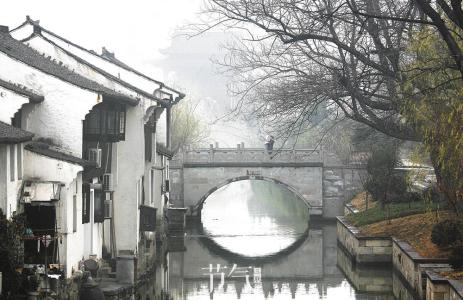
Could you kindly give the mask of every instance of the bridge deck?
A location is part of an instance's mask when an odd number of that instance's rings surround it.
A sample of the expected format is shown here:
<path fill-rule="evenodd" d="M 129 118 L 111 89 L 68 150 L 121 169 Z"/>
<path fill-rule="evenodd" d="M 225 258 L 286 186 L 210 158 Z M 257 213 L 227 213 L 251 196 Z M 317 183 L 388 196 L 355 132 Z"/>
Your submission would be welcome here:
<path fill-rule="evenodd" d="M 322 151 L 315 149 L 299 149 L 295 150 L 289 149 L 276 149 L 270 152 L 257 148 L 211 148 L 207 149 L 197 149 L 184 152 L 179 158 L 184 164 L 191 163 L 209 163 L 242 162 L 271 163 L 288 163 L 315 162 L 319 163 L 323 162 L 323 156 Z"/>

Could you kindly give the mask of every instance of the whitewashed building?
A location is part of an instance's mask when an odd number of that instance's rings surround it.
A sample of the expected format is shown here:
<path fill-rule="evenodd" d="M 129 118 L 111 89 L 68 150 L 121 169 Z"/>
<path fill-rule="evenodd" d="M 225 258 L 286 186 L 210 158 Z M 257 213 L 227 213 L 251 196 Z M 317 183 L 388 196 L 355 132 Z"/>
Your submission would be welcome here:
<path fill-rule="evenodd" d="M 0 74 L 0 80 L 22 86 L 45 98 L 40 102 L 27 101 L 16 102 L 16 107 L 2 103 L 2 107 L 9 107 L 9 115 L 2 116 L 4 121 L 35 134 L 35 142 L 25 146 L 22 156 L 23 160 L 23 170 L 22 182 L 16 183 L 22 187 L 17 190 L 18 209 L 26 214 L 27 223 L 33 233 L 28 238 L 32 239 L 42 236 L 50 236 L 53 240 L 45 250 L 52 253 L 53 257 L 41 253 L 42 245 L 38 254 L 32 253 L 32 242 L 25 241 L 25 263 L 28 262 L 30 252 L 31 263 L 42 263 L 46 255 L 48 262 L 53 262 L 63 266 L 66 277 L 70 277 L 79 266 L 79 261 L 93 256 L 102 257 L 103 224 L 93 220 L 96 213 L 89 213 L 93 208 L 96 212 L 101 201 L 95 201 L 95 191 L 97 186 L 83 184 L 83 174 L 86 166 L 95 165 L 82 159 L 83 144 L 83 121 L 88 113 L 103 103 L 113 102 L 119 105 L 138 105 L 138 100 L 114 91 L 75 73 L 11 37 L 6 27 L 0 27 L 0 63 L 2 67 Z M 94 221 L 88 223 L 85 216 L 92 216 L 89 221 Z M 53 220 L 45 225 L 44 219 Z M 98 214 L 104 209 L 100 207 Z"/>
<path fill-rule="evenodd" d="M 0 110 L 0 120 L 15 128 L 35 134 L 33 142 L 18 148 L 25 149 L 21 154 L 24 180 L 15 183 L 19 209 L 25 211 L 23 187 L 27 178 L 28 190 L 59 189 L 59 199 L 51 199 L 55 208 L 55 225 L 57 234 L 63 242 L 57 248 L 59 252 L 59 263 L 64 265 L 66 277 L 70 277 L 82 261 L 90 257 L 101 258 L 132 257 L 132 261 L 138 268 L 135 273 L 142 274 L 153 266 L 154 261 L 156 232 L 162 227 L 163 210 L 168 203 L 168 161 L 172 155 L 170 151 L 170 108 L 183 98 L 183 94 L 133 69 L 116 59 L 114 55 L 104 49 L 101 56 L 67 40 L 42 27 L 39 23 L 27 18 L 26 22 L 9 32 L 7 28 L 0 26 L 0 80 L 20 84 L 29 94 L 13 93 L 19 100 L 8 106 L 8 110 Z M 0 198 L 0 204 L 7 209 L 11 200 Z M 2 145 L 0 145 L 0 167 L 2 164 Z M 3 186 L 0 181 L 0 193 Z"/>
<path fill-rule="evenodd" d="M 22 181 L 24 170 L 24 142 L 32 140 L 33 134 L 20 129 L 20 124 L 16 127 L 12 126 L 12 123 L 17 123 L 18 119 L 15 116 L 22 106 L 29 103 L 39 103 L 43 101 L 43 97 L 25 88 L 0 79 L 0 165 L 3 171 L 0 174 L 0 208 L 9 220 L 16 211 L 18 206 L 18 193 L 22 185 Z"/>
<path fill-rule="evenodd" d="M 18 194 L 21 189 L 24 169 L 23 170 L 24 163 L 23 154 L 24 142 L 31 141 L 33 134 L 0 121 L 0 164 L 1 168 L 0 175 L 0 208 L 9 220 L 15 214 L 18 206 Z"/>

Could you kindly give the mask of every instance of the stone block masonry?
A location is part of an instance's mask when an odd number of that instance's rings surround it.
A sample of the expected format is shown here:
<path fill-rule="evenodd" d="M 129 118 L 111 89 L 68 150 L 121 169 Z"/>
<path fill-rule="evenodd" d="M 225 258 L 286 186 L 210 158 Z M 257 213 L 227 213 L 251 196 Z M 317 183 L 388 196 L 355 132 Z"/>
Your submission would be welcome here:
<path fill-rule="evenodd" d="M 358 229 L 347 222 L 344 217 L 338 217 L 337 228 L 337 234 L 339 243 L 349 252 L 356 262 L 361 263 L 391 263 L 392 247 L 392 241 L 390 237 L 374 237 L 362 236 Z"/>
<path fill-rule="evenodd" d="M 445 299 L 454 300 L 458 300 L 463 299 L 463 286 L 456 281 L 448 280 L 439 276 L 434 272 L 441 271 L 448 271 L 452 270 L 450 259 L 440 258 L 424 258 L 418 253 L 407 243 L 388 236 L 380 237 L 375 237 L 365 236 L 360 233 L 359 229 L 352 225 L 343 217 L 338 217 L 337 228 L 338 243 L 346 251 L 353 261 L 357 263 L 366 265 L 370 264 L 387 263 L 392 263 L 395 273 L 402 280 L 407 283 L 405 287 L 414 298 L 437 300 Z"/>
<path fill-rule="evenodd" d="M 460 281 L 446 279 L 436 273 L 431 271 L 427 271 L 426 274 L 427 279 L 426 286 L 426 299 L 431 300 L 438 300 L 442 299 L 449 300 L 463 300 L 463 285 Z"/>
<path fill-rule="evenodd" d="M 337 216 L 343 214 L 345 201 L 349 199 L 361 187 L 359 174 L 364 171 L 363 166 L 347 166 L 327 158 L 326 153 L 312 149 L 300 149 L 296 150 L 282 149 L 269 154 L 262 149 L 242 148 L 233 149 L 225 148 L 209 148 L 203 149 L 190 150 L 180 154 L 172 165 L 171 172 L 172 183 L 177 193 L 170 195 L 177 206 L 190 208 L 188 214 L 197 216 L 201 205 L 209 195 L 219 188 L 234 181 L 249 179 L 258 179 L 270 181 L 283 185 L 308 204 L 310 214 L 333 219 Z"/>

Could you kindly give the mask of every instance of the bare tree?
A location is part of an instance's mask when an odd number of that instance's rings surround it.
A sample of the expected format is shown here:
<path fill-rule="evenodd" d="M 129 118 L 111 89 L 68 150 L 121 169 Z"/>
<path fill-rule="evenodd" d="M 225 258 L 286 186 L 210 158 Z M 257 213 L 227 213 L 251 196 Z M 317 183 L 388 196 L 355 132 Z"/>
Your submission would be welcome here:
<path fill-rule="evenodd" d="M 245 31 L 248 37 L 229 46 L 230 55 L 221 63 L 236 76 L 232 91 L 241 98 L 236 109 L 261 120 L 266 124 L 278 124 L 280 133 L 296 134 L 305 129 L 311 114 L 321 105 L 326 106 L 334 113 L 368 125 L 393 137 L 410 140 L 419 140 L 420 136 L 403 122 L 400 113 L 401 96 L 399 87 L 405 76 L 401 71 L 401 65 L 407 58 L 404 50 L 414 29 L 422 24 L 408 23 L 399 20 L 372 18 L 355 12 L 361 10 L 373 15 L 389 14 L 401 19 L 414 19 L 419 17 L 418 7 L 411 2 L 386 0 L 379 1 L 359 0 L 346 2 L 346 0 L 209 0 L 206 14 L 214 18 L 215 24 Z"/>
<path fill-rule="evenodd" d="M 368 11 L 363 11 L 356 8 L 355 1 L 347 0 L 347 4 L 351 9 L 353 13 L 369 18 L 387 20 L 394 20 L 406 23 L 416 23 L 434 26 L 440 34 L 448 49 L 454 61 L 456 69 L 463 75 L 463 53 L 459 41 L 462 37 L 454 31 L 458 28 L 463 31 L 463 19 L 462 0 L 434 0 L 410 0 L 418 6 L 422 17 L 418 19 L 408 18 L 392 15 L 388 12 L 384 14 Z"/>
<path fill-rule="evenodd" d="M 462 0 L 212 0 L 208 0 L 205 14 L 213 19 L 213 23 L 199 28 L 200 32 L 218 26 L 224 26 L 229 29 L 241 29 L 248 37 L 229 47 L 230 56 L 221 63 L 236 76 L 233 90 L 239 97 L 237 111 L 246 112 L 250 117 L 259 119 L 265 124 L 274 124 L 281 134 L 298 134 L 306 129 L 312 114 L 322 104 L 335 115 L 363 123 L 389 136 L 404 140 L 424 141 L 428 146 L 439 184 L 453 204 L 463 201 L 461 180 L 459 146 L 463 132 L 461 128 L 461 96 L 459 92 L 463 73 L 462 37 L 463 21 Z M 410 48 L 417 32 L 443 39 L 427 48 L 428 53 Z M 435 118 L 425 121 L 416 119 L 410 107 L 427 108 L 427 115 L 440 117 L 439 127 L 435 123 Z M 423 61 L 422 57 L 428 57 L 432 61 Z"/>

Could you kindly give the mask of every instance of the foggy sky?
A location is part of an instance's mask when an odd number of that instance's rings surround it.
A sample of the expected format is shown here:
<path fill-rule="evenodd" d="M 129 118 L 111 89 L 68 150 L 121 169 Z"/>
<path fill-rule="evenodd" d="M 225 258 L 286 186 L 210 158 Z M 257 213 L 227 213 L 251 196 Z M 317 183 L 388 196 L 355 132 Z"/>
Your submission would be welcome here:
<path fill-rule="evenodd" d="M 221 32 L 214 32 L 192 39 L 181 36 L 179 30 L 187 24 L 200 21 L 198 14 L 203 4 L 201 0 L 135 0 L 127 1 L 93 0 L 66 1 L 60 0 L 15 0 L 4 3 L 0 12 L 0 24 L 13 28 L 25 21 L 27 14 L 34 20 L 39 20 L 42 26 L 86 48 L 100 53 L 103 46 L 115 54 L 117 58 L 152 77 L 180 89 L 201 103 L 200 107 L 203 119 L 211 129 L 211 138 L 205 144 L 217 141 L 223 146 L 233 146 L 242 141 L 249 145 L 257 145 L 261 143 L 255 132 L 250 130 L 247 125 L 239 121 L 229 121 L 212 124 L 215 120 L 225 114 L 231 102 L 226 90 L 227 78 L 223 75 L 217 73 L 217 68 L 210 60 L 211 56 L 221 57 L 225 54 L 220 44 L 227 42 L 228 35 Z"/>

